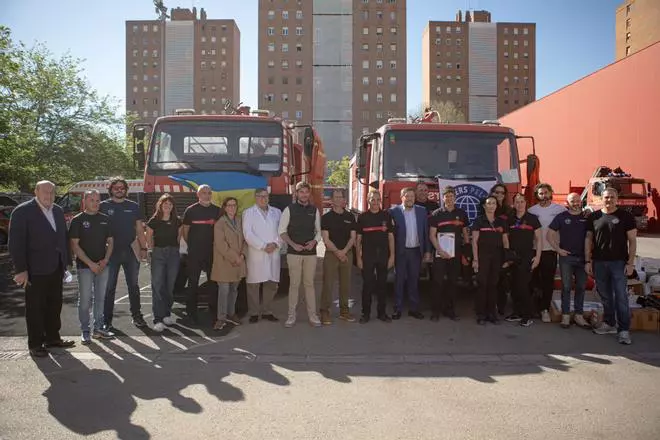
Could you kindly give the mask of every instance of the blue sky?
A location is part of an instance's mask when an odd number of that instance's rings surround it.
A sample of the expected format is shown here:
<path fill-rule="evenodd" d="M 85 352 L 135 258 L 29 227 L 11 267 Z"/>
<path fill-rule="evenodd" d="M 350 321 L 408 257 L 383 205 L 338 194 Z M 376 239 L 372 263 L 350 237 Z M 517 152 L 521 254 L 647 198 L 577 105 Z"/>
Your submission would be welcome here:
<path fill-rule="evenodd" d="M 484 9 L 491 12 L 493 21 L 537 22 L 537 100 L 614 61 L 614 35 L 615 11 L 621 0 L 408 0 L 408 89 L 407 109 L 416 108 L 421 101 L 421 38 L 423 30 L 429 20 L 453 20 L 458 9 Z M 86 59 L 82 66 L 92 86 L 100 92 L 118 98 L 123 112 L 125 89 L 125 20 L 155 19 L 152 0 L 112 0 L 108 1 L 70 0 L 51 1 L 35 0 L 5 0 L 0 7 L 2 15 L 1 23 L 10 27 L 14 39 L 30 44 L 36 41 L 44 42 L 52 52 L 58 55 L 69 51 L 73 56 Z M 164 0 L 167 7 L 205 8 L 209 18 L 235 18 L 241 31 L 241 98 L 246 104 L 257 107 L 257 39 L 258 33 L 257 0 Z"/>

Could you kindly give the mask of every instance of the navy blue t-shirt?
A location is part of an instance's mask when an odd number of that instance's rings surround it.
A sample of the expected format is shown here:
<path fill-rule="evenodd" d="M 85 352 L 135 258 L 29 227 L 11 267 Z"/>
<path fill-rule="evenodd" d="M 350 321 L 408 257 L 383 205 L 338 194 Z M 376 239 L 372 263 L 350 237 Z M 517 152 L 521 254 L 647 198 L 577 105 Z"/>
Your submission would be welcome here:
<path fill-rule="evenodd" d="M 126 250 L 136 238 L 136 222 L 144 219 L 137 203 L 127 199 L 123 202 L 115 203 L 112 199 L 108 199 L 100 203 L 100 211 L 105 214 L 110 218 L 110 227 L 113 239 L 113 254 L 115 250 Z"/>
<path fill-rule="evenodd" d="M 587 227 L 587 216 L 582 213 L 573 216 L 568 210 L 558 214 L 549 225 L 549 229 L 559 232 L 560 242 L 560 248 L 569 252 L 573 256 L 584 258 L 584 250 Z"/>

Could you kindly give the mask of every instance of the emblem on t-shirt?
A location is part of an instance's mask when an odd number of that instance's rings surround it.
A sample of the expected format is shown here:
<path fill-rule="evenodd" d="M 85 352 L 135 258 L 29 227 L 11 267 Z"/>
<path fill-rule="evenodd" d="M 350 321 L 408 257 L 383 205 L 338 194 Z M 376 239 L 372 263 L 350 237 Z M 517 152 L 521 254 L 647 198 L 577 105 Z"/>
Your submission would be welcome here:
<path fill-rule="evenodd" d="M 571 224 L 571 220 L 570 218 L 566 218 L 564 221 L 566 225 L 567 223 L 567 225 Z"/>
<path fill-rule="evenodd" d="M 619 219 L 618 218 L 614 218 L 612 221 L 613 224 L 617 224 L 619 223 Z"/>
<path fill-rule="evenodd" d="M 114 210 L 113 208 L 109 208 L 107 212 L 109 216 L 112 216 L 114 214 Z"/>
<path fill-rule="evenodd" d="M 91 225 L 89 221 L 83 221 L 83 223 L 82 224 L 85 229 L 89 229 Z"/>

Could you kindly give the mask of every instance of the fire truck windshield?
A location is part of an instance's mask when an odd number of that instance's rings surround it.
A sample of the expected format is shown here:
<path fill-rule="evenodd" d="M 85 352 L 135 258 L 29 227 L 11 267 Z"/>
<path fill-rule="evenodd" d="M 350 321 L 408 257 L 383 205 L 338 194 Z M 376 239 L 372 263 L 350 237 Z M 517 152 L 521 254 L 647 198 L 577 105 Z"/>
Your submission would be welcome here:
<path fill-rule="evenodd" d="M 277 121 L 256 121 L 212 120 L 200 121 L 182 120 L 162 122 L 155 127 L 150 150 L 148 168 L 149 172 L 163 172 L 170 173 L 178 171 L 203 170 L 238 170 L 247 169 L 254 172 L 278 172 L 281 168 L 283 146 L 283 128 Z"/>
<path fill-rule="evenodd" d="M 514 136 L 509 133 L 417 130 L 390 130 L 385 133 L 383 152 L 383 174 L 386 179 L 426 177 L 440 177 L 450 179 L 491 179 L 496 178 L 503 183 L 516 183 L 520 181 L 518 155 Z"/>

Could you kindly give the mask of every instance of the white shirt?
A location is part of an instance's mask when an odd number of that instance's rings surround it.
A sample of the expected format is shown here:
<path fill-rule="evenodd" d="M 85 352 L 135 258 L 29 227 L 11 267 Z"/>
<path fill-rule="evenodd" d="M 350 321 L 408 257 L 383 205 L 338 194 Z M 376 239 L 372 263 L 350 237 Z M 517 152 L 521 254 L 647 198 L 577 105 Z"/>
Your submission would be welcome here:
<path fill-rule="evenodd" d="M 559 214 L 567 210 L 566 208 L 556 203 L 552 203 L 544 208 L 538 204 L 532 206 L 529 210 L 530 213 L 537 216 L 542 227 L 542 237 L 543 251 L 551 251 L 553 249 L 546 240 L 546 236 L 548 229 L 548 227 L 554 218 Z"/>
<path fill-rule="evenodd" d="M 404 216 L 406 228 L 406 242 L 405 244 L 406 248 L 416 248 L 420 246 L 417 228 L 417 223 L 416 218 L 415 207 L 408 209 L 402 206 L 402 209 Z"/>
<path fill-rule="evenodd" d="M 244 211 L 242 217 L 243 231 L 245 240 L 248 245 L 246 261 L 247 267 L 246 283 L 260 283 L 270 281 L 279 282 L 280 276 L 281 254 L 280 254 L 283 243 L 278 234 L 278 227 L 282 212 L 277 208 L 270 206 L 264 211 L 255 204 Z M 267 243 L 275 243 L 280 247 L 269 254 L 265 250 Z"/>
<path fill-rule="evenodd" d="M 36 202 L 51 225 L 54 231 L 57 231 L 56 223 L 54 217 L 53 211 L 53 207 L 51 204 L 50 208 L 47 208 L 39 202 L 39 200 L 35 197 Z"/>

